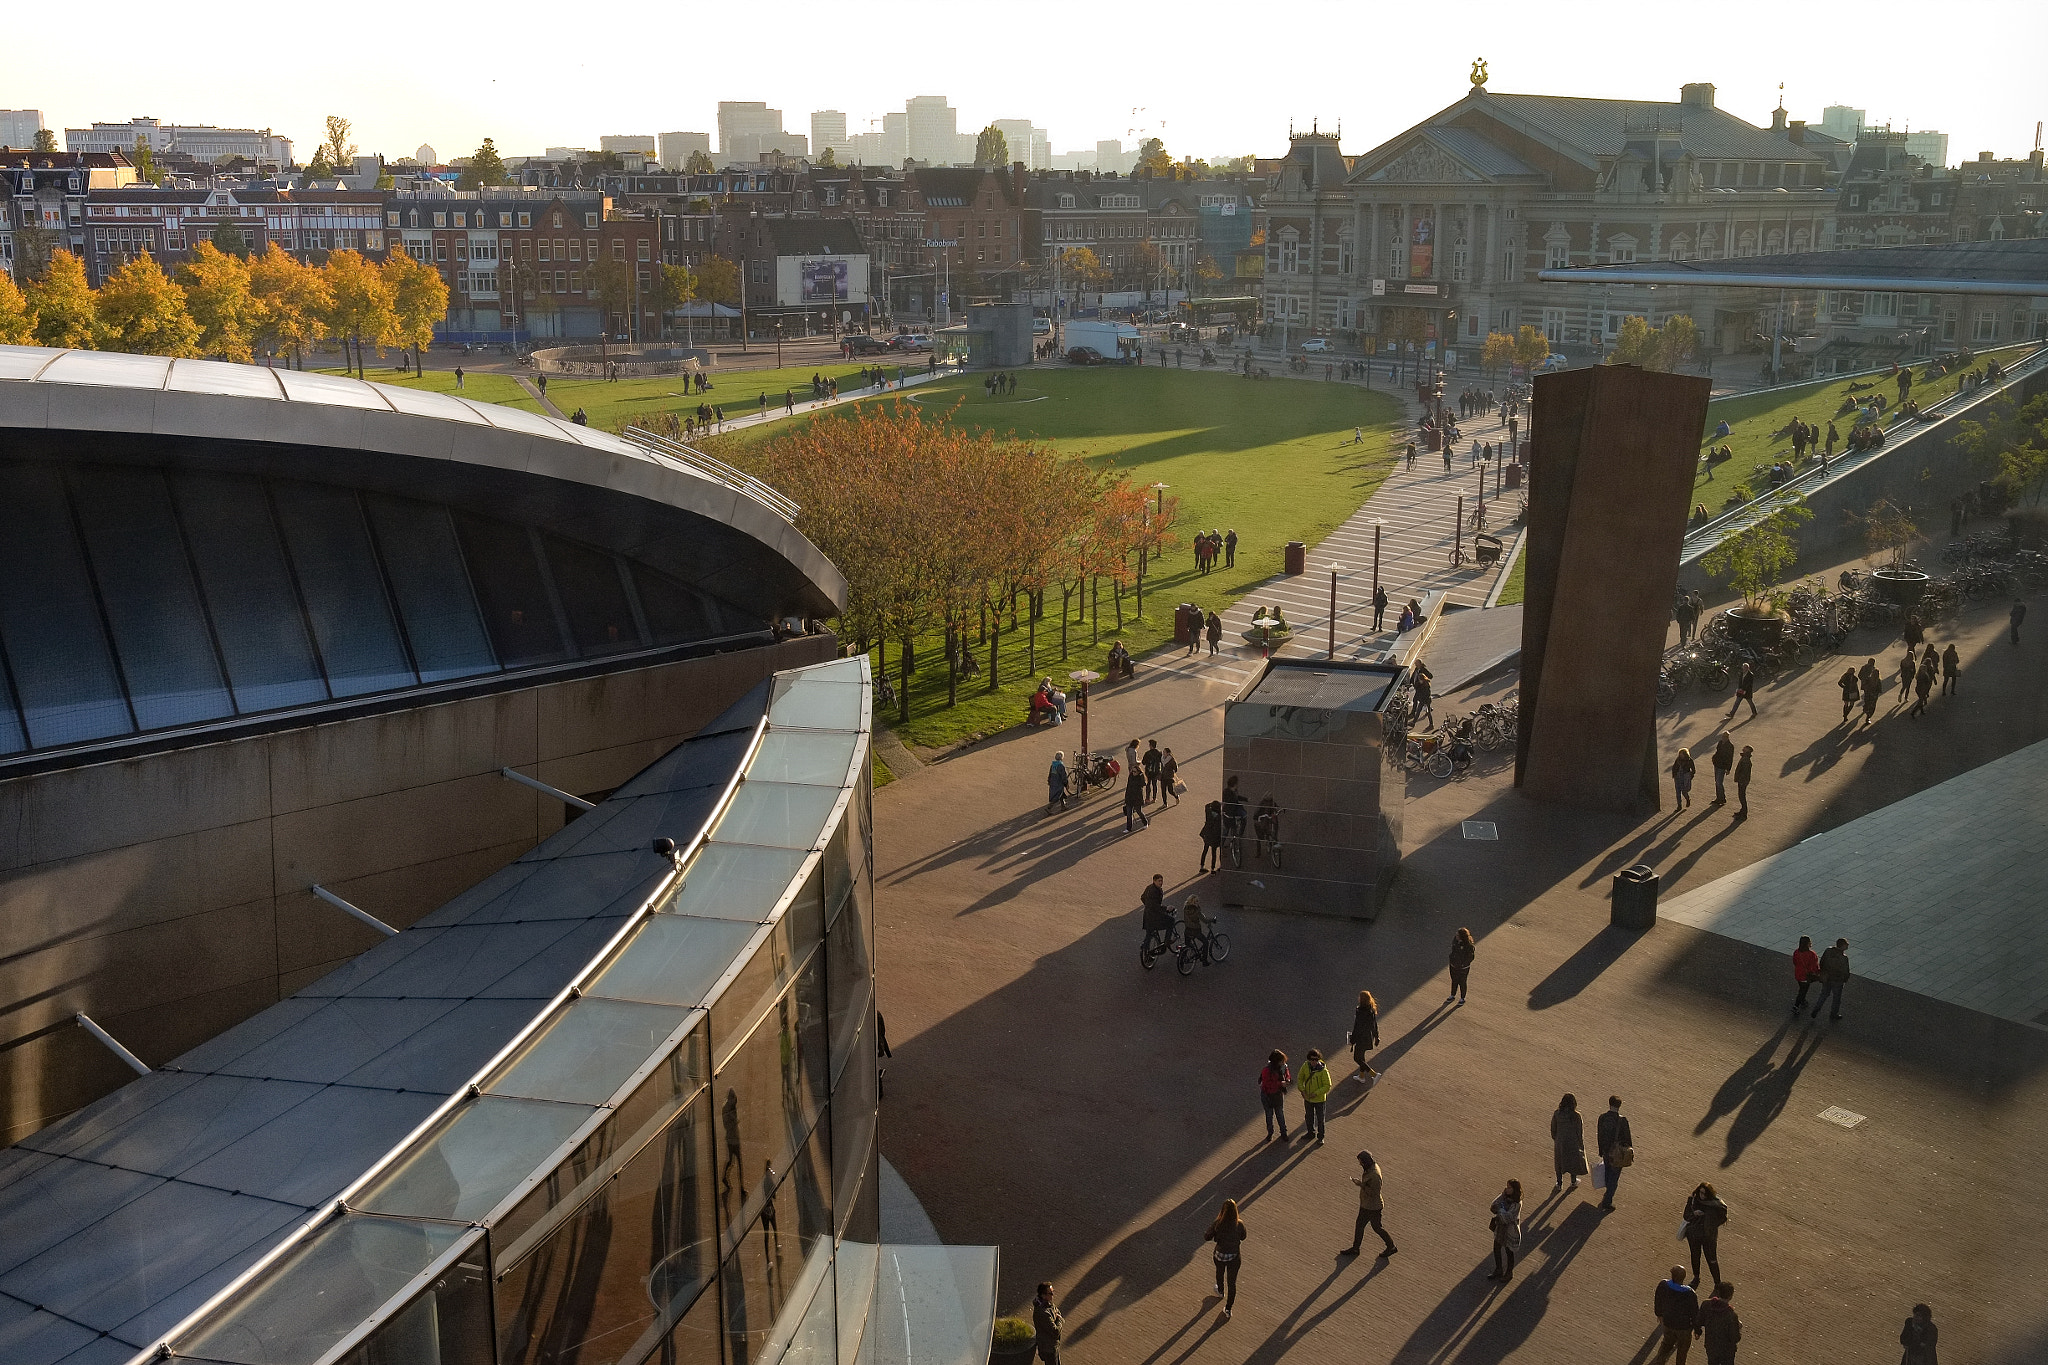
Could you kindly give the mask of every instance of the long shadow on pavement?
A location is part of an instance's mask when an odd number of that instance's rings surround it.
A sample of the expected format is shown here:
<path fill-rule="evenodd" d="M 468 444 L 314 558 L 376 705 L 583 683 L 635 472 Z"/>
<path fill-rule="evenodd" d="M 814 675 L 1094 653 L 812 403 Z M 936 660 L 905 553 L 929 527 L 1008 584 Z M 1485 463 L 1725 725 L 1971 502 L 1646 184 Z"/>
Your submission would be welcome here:
<path fill-rule="evenodd" d="M 1530 991 L 1528 1005 L 1531 1010 L 1543 1010 L 1562 1004 L 1576 997 L 1641 939 L 1642 934 L 1610 925 L 1602 929 Z"/>

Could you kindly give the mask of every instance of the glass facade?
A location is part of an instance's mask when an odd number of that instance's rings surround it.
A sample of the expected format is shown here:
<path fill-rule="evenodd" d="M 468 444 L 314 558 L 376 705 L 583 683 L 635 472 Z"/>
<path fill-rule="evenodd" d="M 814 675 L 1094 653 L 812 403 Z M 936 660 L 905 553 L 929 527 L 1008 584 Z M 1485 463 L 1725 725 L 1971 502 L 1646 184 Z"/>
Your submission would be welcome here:
<path fill-rule="evenodd" d="M 0 758 L 419 688 L 423 686 L 756 632 L 768 625 L 645 566 L 534 528 L 334 485 L 177 470 L 0 460 Z"/>
<path fill-rule="evenodd" d="M 853 1363 L 863 1355 L 880 1262 L 868 750 L 866 660 L 854 658 L 801 671 L 803 688 L 771 684 L 766 719 L 733 792 L 671 882 L 559 1002 L 464 1095 L 284 1257 L 171 1342 L 173 1358 L 250 1365 L 762 1365 Z M 625 820 L 636 804 L 694 778 L 657 764 L 583 819 Z M 591 862 L 581 844 L 610 832 L 565 830 L 555 864 Z M 350 981 L 387 982 L 433 945 L 400 954 L 393 964 Z M 487 923 L 494 902 L 486 897 L 447 908 Z M 455 935 L 454 921 L 425 932 Z"/>

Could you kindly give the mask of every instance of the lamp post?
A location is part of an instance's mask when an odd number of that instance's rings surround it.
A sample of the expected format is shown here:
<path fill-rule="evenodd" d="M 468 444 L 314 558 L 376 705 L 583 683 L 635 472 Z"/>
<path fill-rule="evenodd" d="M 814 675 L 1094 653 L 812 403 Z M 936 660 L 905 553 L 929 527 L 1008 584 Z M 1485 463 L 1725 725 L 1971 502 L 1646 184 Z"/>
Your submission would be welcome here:
<path fill-rule="evenodd" d="M 1087 766 L 1090 756 L 1089 744 L 1088 687 L 1092 683 L 1100 680 L 1101 675 L 1091 670 L 1083 669 L 1070 673 L 1070 678 L 1077 686 L 1076 704 L 1081 720 L 1081 752 L 1079 759 L 1084 780 L 1082 790 L 1085 794 Z"/>
<path fill-rule="evenodd" d="M 1333 563 L 1330 567 L 1330 611 L 1328 631 L 1328 657 L 1334 660 L 1336 633 L 1338 581 L 1340 575 L 1348 572 L 1347 566 Z"/>
<path fill-rule="evenodd" d="M 1383 519 L 1374 518 L 1370 523 L 1374 531 L 1373 588 L 1376 601 L 1380 585 L 1381 534 L 1384 523 Z"/>
<path fill-rule="evenodd" d="M 1150 486 L 1155 493 L 1156 500 L 1155 509 L 1155 519 L 1163 521 L 1163 493 L 1170 485 L 1164 482 L 1156 482 Z M 1163 541 L 1154 553 L 1154 558 L 1163 558 Z"/>

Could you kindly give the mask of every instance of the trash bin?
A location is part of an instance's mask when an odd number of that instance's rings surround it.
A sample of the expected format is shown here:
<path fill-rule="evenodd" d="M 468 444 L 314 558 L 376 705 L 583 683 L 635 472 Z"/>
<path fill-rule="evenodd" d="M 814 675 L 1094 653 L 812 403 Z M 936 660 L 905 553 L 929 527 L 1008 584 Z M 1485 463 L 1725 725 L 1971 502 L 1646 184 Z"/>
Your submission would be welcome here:
<path fill-rule="evenodd" d="M 1201 617 L 1200 608 L 1184 603 L 1175 608 L 1175 644 L 1186 646 L 1199 637 Z"/>
<path fill-rule="evenodd" d="M 1510 464 L 1505 467 L 1505 486 L 1510 489 L 1519 489 L 1522 485 L 1523 466 L 1516 464 Z"/>
<path fill-rule="evenodd" d="M 1299 541 L 1291 541 L 1286 544 L 1284 554 L 1285 574 L 1290 575 L 1300 575 L 1305 573 L 1306 544 Z"/>
<path fill-rule="evenodd" d="M 1616 927 L 1637 931 L 1652 929 L 1656 924 L 1660 878 L 1647 864 L 1637 864 L 1614 875 L 1612 886 L 1611 924 Z"/>

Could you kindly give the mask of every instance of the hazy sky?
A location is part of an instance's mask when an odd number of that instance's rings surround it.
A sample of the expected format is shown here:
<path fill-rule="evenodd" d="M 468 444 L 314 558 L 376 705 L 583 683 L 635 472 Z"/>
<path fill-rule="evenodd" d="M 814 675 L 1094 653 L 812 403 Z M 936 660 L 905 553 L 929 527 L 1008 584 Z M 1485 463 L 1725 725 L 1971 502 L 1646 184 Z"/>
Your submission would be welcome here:
<path fill-rule="evenodd" d="M 350 117 L 360 149 L 398 158 L 427 141 L 445 158 L 466 153 L 488 134 L 507 155 L 596 142 L 604 133 L 713 132 L 718 99 L 755 99 L 783 109 L 788 130 L 806 133 L 811 109 L 843 109 L 855 133 L 914 94 L 948 95 L 968 132 L 995 118 L 1027 118 L 1050 130 L 1056 152 L 1161 134 L 1172 152 L 1208 156 L 1282 152 L 1289 122 L 1342 125 L 1344 151 L 1359 154 L 1462 95 L 1473 58 L 1487 58 L 1494 91 L 1673 100 L 1684 81 L 1715 82 L 1721 107 L 1763 124 L 1783 91 L 1790 116 L 1818 121 L 1825 104 L 1861 106 L 1873 121 L 1949 132 L 1951 162 L 1988 150 L 2022 156 L 2047 113 L 2048 5 L 2039 0 L 1981 0 L 1964 6 L 1882 0 L 1850 7 L 1798 3 L 1393 5 L 1308 0 L 1285 6 L 1206 3 L 1098 8 L 976 4 L 867 7 L 835 3 L 651 5 L 583 11 L 553 3 L 351 11 L 302 5 L 259 7 L 224 23 L 167 19 L 160 7 L 115 0 L 94 12 L 93 37 L 81 50 L 77 14 L 61 6 L 19 4 L 9 16 L 0 107 L 40 108 L 53 128 L 148 114 L 170 121 L 277 128 L 309 156 L 329 112 Z"/>

